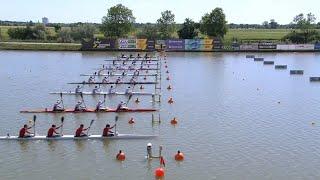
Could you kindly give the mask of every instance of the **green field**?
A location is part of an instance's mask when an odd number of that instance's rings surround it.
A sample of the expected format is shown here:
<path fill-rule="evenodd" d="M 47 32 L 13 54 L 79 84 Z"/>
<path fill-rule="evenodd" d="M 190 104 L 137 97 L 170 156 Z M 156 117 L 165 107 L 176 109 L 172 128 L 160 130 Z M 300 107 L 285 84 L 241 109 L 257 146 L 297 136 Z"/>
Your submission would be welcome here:
<path fill-rule="evenodd" d="M 60 51 L 77 51 L 81 49 L 81 44 L 71 43 L 47 43 L 29 42 L 0 42 L 0 49 L 11 50 L 41 50 Z"/>

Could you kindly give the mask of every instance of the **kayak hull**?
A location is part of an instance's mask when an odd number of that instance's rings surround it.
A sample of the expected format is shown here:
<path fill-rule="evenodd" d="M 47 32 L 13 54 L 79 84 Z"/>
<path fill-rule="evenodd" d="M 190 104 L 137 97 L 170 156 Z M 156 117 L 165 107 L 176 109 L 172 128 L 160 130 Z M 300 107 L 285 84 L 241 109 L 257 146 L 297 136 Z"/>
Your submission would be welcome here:
<path fill-rule="evenodd" d="M 132 109 L 120 110 L 117 111 L 116 109 L 103 109 L 99 111 L 95 111 L 95 109 L 92 109 L 88 108 L 88 109 L 80 111 L 74 111 L 74 109 L 66 109 L 62 111 L 53 111 L 52 109 L 48 109 L 30 110 L 23 110 L 19 112 L 22 113 L 106 113 L 110 112 L 117 113 L 136 112 L 150 112 L 157 111 L 157 109 L 149 108 Z"/>
<path fill-rule="evenodd" d="M 100 140 L 111 139 L 109 140 L 116 139 L 148 139 L 155 138 L 158 136 L 152 135 L 145 135 L 127 134 L 119 134 L 115 136 L 104 137 L 101 135 L 92 135 L 81 137 L 74 137 L 74 135 L 66 135 L 55 137 L 49 137 L 51 138 L 44 136 L 37 136 L 25 138 L 20 138 L 17 136 L 0 136 L 0 140 L 19 140 L 23 141 L 34 140 L 86 140 L 90 139 L 95 140 Z"/>
<path fill-rule="evenodd" d="M 153 93 L 141 92 L 134 92 L 130 93 L 120 92 L 111 93 L 107 92 L 99 92 L 95 93 L 91 92 L 84 92 L 80 93 L 72 92 L 68 91 L 70 92 L 64 91 L 66 92 L 50 92 L 50 94 L 55 94 L 72 95 L 82 95 L 80 94 L 85 95 L 129 95 L 127 96 L 132 95 L 143 95 L 147 96 L 147 95 L 151 96 L 156 94 Z"/>

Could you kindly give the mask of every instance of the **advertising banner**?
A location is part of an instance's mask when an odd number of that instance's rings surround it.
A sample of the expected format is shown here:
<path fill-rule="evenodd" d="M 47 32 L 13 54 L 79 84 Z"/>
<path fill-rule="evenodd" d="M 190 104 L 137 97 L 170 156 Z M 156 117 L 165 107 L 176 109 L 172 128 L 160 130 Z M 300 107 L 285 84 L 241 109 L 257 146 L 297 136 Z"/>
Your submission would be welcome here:
<path fill-rule="evenodd" d="M 258 48 L 261 49 L 277 49 L 277 45 L 273 43 L 259 43 Z"/>
<path fill-rule="evenodd" d="M 277 46 L 277 50 L 286 50 L 291 51 L 298 50 L 296 51 L 302 50 L 300 51 L 305 50 L 313 50 L 315 49 L 315 45 L 313 44 L 278 44 Z"/>
<path fill-rule="evenodd" d="M 258 44 L 241 44 L 240 46 L 240 50 L 258 50 L 259 48 L 258 49 Z"/>
<path fill-rule="evenodd" d="M 232 43 L 232 50 L 240 50 L 240 44 L 236 43 Z"/>
<path fill-rule="evenodd" d="M 166 43 L 166 49 L 169 50 L 184 50 L 185 48 L 185 44 L 184 39 L 173 39 L 171 40 L 167 40 Z"/>
<path fill-rule="evenodd" d="M 315 49 L 315 45 L 313 44 L 298 44 L 296 45 L 295 46 L 295 50 L 314 50 Z"/>
<path fill-rule="evenodd" d="M 137 39 L 136 42 L 136 48 L 141 50 L 145 50 L 147 47 L 147 39 Z"/>
<path fill-rule="evenodd" d="M 315 50 L 320 50 L 320 43 L 316 43 L 315 46 Z"/>
<path fill-rule="evenodd" d="M 213 46 L 212 44 L 213 40 L 211 39 L 185 39 L 185 50 L 194 51 L 207 51 L 212 50 Z"/>
<path fill-rule="evenodd" d="M 115 47 L 116 41 L 111 39 L 106 39 L 102 40 L 96 39 L 93 43 L 93 48 L 98 49 L 114 49 Z"/>
<path fill-rule="evenodd" d="M 155 48 L 155 40 L 147 40 L 147 45 L 146 49 L 150 50 L 154 50 Z"/>
<path fill-rule="evenodd" d="M 165 40 L 156 40 L 155 49 L 159 50 L 160 49 L 165 49 L 166 48 L 166 44 Z"/>
<path fill-rule="evenodd" d="M 137 40 L 136 42 L 136 39 L 118 39 L 119 49 L 137 49 L 136 44 Z"/>

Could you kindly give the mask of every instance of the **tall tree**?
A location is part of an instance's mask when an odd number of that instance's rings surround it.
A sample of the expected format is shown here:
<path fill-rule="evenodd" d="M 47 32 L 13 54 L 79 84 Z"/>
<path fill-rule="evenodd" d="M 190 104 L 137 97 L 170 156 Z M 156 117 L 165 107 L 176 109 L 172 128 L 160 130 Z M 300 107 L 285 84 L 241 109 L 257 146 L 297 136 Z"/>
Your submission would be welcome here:
<path fill-rule="evenodd" d="M 133 15 L 132 10 L 126 7 L 121 4 L 117 4 L 119 5 L 114 6 L 109 9 L 108 10 L 107 16 L 104 16 L 102 20 L 101 31 L 104 32 L 105 37 L 111 37 L 113 38 L 122 37 L 128 34 L 133 28 L 133 23 L 135 22 L 135 18 Z"/>
<path fill-rule="evenodd" d="M 266 29 L 270 28 L 269 27 L 269 22 L 268 21 L 264 21 L 262 24 L 262 26 Z"/>
<path fill-rule="evenodd" d="M 224 13 L 222 8 L 215 8 L 212 12 L 208 13 L 205 14 L 202 18 L 200 24 L 200 30 L 202 33 L 207 35 L 211 37 L 218 37 L 223 38 L 224 36 L 227 32 L 227 27 L 226 23 L 227 23 L 225 14 Z"/>
<path fill-rule="evenodd" d="M 196 26 L 195 22 L 188 18 L 186 18 L 184 23 L 182 24 L 182 28 L 177 32 L 179 36 L 179 38 L 184 39 L 192 39 L 198 36 L 198 32 L 196 30 Z"/>
<path fill-rule="evenodd" d="M 150 23 L 148 23 L 144 25 L 141 32 L 140 32 L 136 35 L 140 38 L 152 39 L 156 39 L 158 38 L 158 34 L 157 27 L 154 25 Z"/>
<path fill-rule="evenodd" d="M 157 24 L 159 32 L 160 38 L 165 39 L 171 38 L 173 33 L 175 32 L 175 16 L 171 11 L 167 10 L 161 13 L 161 17 L 157 20 Z"/>
<path fill-rule="evenodd" d="M 279 24 L 273 19 L 271 19 L 269 25 L 271 29 L 277 29 L 279 26 Z"/>
<path fill-rule="evenodd" d="M 72 33 L 71 35 L 74 40 L 78 41 L 84 39 L 93 39 L 95 30 L 95 27 L 93 25 L 87 24 L 82 24 L 75 27 L 72 27 L 71 29 Z"/>

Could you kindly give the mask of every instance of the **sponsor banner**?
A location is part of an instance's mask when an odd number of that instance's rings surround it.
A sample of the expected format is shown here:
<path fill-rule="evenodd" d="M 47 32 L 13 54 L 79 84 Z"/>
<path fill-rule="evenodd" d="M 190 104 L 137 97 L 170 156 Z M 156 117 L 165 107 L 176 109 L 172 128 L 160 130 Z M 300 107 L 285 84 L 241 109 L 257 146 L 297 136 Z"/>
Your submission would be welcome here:
<path fill-rule="evenodd" d="M 315 50 L 320 50 L 320 43 L 316 43 L 315 46 Z"/>
<path fill-rule="evenodd" d="M 120 49 L 137 49 L 136 42 L 138 41 L 135 39 L 118 39 L 119 50 Z"/>
<path fill-rule="evenodd" d="M 277 49 L 277 45 L 272 43 L 259 43 L 258 48 L 261 49 Z"/>
<path fill-rule="evenodd" d="M 166 48 L 166 44 L 165 40 L 156 40 L 155 49 L 159 50 L 160 49 L 165 49 Z"/>
<path fill-rule="evenodd" d="M 292 50 L 290 51 L 295 50 L 313 50 L 315 49 L 315 45 L 313 44 L 278 44 L 277 46 L 277 50 L 290 50 L 288 51 Z"/>
<path fill-rule="evenodd" d="M 236 43 L 232 43 L 232 50 L 240 50 L 240 44 Z"/>
<path fill-rule="evenodd" d="M 147 39 L 137 39 L 136 42 L 136 48 L 141 50 L 145 50 L 147 46 Z"/>
<path fill-rule="evenodd" d="M 240 46 L 240 50 L 258 50 L 258 44 L 241 44 Z"/>
<path fill-rule="evenodd" d="M 184 39 L 173 39 L 171 40 L 167 40 L 166 43 L 166 49 L 171 50 L 184 50 L 185 48 L 185 44 Z"/>
<path fill-rule="evenodd" d="M 185 39 L 185 50 L 189 50 L 202 51 L 207 51 L 212 50 L 213 46 L 212 44 L 213 40 L 211 39 Z"/>
<path fill-rule="evenodd" d="M 147 40 L 147 45 L 146 49 L 150 50 L 154 50 L 155 48 L 155 40 Z"/>
<path fill-rule="evenodd" d="M 298 44 L 296 45 L 295 46 L 295 50 L 314 50 L 315 49 L 315 45 L 313 44 Z"/>
<path fill-rule="evenodd" d="M 115 47 L 116 41 L 114 40 L 109 39 L 101 40 L 98 39 L 94 41 L 93 44 L 93 48 L 96 49 L 114 49 Z"/>

